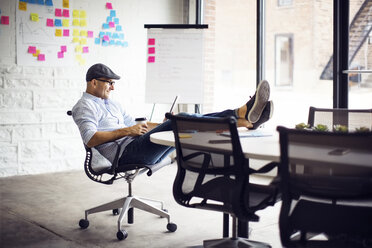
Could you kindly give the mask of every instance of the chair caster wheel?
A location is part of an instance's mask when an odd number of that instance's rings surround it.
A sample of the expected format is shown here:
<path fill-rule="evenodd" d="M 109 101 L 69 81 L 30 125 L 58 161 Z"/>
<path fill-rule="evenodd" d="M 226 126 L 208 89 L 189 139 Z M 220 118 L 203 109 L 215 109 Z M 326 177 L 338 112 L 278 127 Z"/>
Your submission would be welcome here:
<path fill-rule="evenodd" d="M 175 232 L 177 229 L 177 225 L 173 223 L 171 223 L 171 222 L 167 224 L 167 229 L 171 232 Z"/>
<path fill-rule="evenodd" d="M 128 234 L 125 230 L 122 230 L 118 231 L 116 235 L 118 240 L 123 240 L 127 238 Z"/>
<path fill-rule="evenodd" d="M 113 209 L 112 212 L 113 215 L 119 215 L 120 213 L 120 209 Z"/>
<path fill-rule="evenodd" d="M 79 222 L 79 225 L 81 229 L 85 229 L 88 228 L 89 224 L 89 221 L 85 219 L 81 219 Z"/>

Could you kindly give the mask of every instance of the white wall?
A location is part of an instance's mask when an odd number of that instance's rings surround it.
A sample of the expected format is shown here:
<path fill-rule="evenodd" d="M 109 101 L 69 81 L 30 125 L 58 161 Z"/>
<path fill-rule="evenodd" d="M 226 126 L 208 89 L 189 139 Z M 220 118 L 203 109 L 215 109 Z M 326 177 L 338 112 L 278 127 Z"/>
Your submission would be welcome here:
<path fill-rule="evenodd" d="M 142 25 L 147 24 L 161 24 L 182 23 L 183 17 L 183 0 L 111 0 L 125 32 L 126 39 L 129 43 L 129 48 L 116 48 L 94 45 L 90 46 L 90 57 L 85 66 L 54 67 L 42 66 L 19 66 L 16 62 L 16 10 L 19 1 L 9 0 L 1 0 L 0 4 L 1 14 L 10 16 L 10 26 L 0 25 L 0 177 L 18 175 L 52 172 L 74 169 L 82 169 L 85 152 L 78 131 L 70 116 L 66 116 L 66 110 L 70 109 L 79 98 L 85 89 L 85 72 L 90 65 L 99 62 L 107 64 L 118 74 L 123 77 L 117 84 L 112 97 L 120 101 L 127 110 L 135 116 L 150 116 L 152 104 L 145 104 L 144 93 L 145 81 L 146 31 Z M 70 0 L 70 2 L 83 7 L 87 12 L 88 29 L 98 30 L 107 15 L 104 8 L 107 1 L 99 0 Z"/>

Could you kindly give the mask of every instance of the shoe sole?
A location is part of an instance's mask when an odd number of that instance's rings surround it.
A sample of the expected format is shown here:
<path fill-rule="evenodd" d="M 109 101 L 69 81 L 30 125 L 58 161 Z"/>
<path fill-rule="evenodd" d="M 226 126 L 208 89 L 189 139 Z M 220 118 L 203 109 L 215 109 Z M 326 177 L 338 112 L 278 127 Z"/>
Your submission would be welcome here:
<path fill-rule="evenodd" d="M 247 118 L 249 122 L 254 123 L 258 121 L 269 98 L 270 94 L 270 88 L 269 84 L 266 80 L 262 80 L 257 88 L 255 101 L 253 106 L 248 114 L 248 118 Z"/>

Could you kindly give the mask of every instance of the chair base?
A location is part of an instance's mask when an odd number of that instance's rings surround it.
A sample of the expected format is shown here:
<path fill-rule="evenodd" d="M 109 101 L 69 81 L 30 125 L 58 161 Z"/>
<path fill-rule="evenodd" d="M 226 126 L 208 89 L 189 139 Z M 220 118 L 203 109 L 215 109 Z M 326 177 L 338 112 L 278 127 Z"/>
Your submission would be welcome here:
<path fill-rule="evenodd" d="M 272 247 L 268 244 L 260 242 L 248 240 L 248 239 L 241 238 L 237 237 L 239 238 L 229 238 L 210 240 L 205 240 L 203 243 L 203 247 L 206 248 L 256 248 L 270 248 Z"/>

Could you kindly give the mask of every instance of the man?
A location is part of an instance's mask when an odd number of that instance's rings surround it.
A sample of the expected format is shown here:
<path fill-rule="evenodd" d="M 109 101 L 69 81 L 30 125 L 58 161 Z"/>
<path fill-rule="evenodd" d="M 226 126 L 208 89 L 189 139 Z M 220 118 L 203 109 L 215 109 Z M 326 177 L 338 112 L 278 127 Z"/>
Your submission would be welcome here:
<path fill-rule="evenodd" d="M 72 110 L 72 115 L 75 122 L 79 128 L 84 144 L 90 147 L 94 147 L 105 157 L 111 162 L 113 162 L 119 144 L 121 151 L 119 162 L 119 166 L 125 166 L 125 164 L 154 164 L 159 162 L 169 154 L 174 148 L 161 145 L 155 144 L 150 141 L 150 134 L 157 132 L 171 130 L 170 121 L 166 121 L 160 124 L 151 122 L 136 124 L 134 118 L 127 113 L 118 103 L 109 99 L 110 92 L 114 89 L 115 81 L 121 78 L 105 65 L 101 64 L 95 64 L 88 69 L 86 76 L 87 87 L 81 98 L 75 105 Z M 254 129 L 271 118 L 273 111 L 273 103 L 269 100 L 270 90 L 268 82 L 264 80 L 260 83 L 254 96 L 245 104 L 241 107 L 237 109 L 203 115 L 193 114 L 202 118 L 209 118 L 233 116 L 237 118 L 237 126 Z"/>

